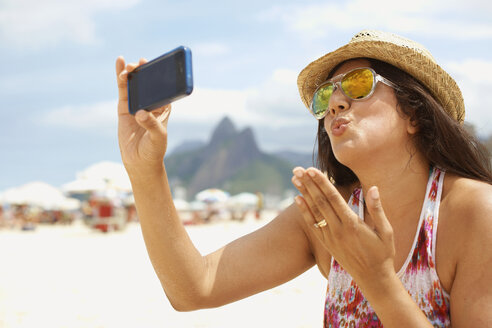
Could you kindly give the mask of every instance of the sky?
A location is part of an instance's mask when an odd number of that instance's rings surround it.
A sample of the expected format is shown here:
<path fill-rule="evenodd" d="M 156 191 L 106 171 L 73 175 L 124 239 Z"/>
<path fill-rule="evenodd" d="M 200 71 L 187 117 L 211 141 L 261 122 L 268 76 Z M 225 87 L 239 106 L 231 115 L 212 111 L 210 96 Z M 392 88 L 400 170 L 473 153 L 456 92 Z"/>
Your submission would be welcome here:
<path fill-rule="evenodd" d="M 309 62 L 347 43 L 354 34 L 364 29 L 377 29 L 399 34 L 417 41 L 427 47 L 440 65 L 456 79 L 464 95 L 468 121 L 482 137 L 492 134 L 492 32 L 492 2 L 484 0 L 415 0 L 411 2 L 390 0 L 306 1 L 278 0 L 219 1 L 116 0 L 0 0 L 0 191 L 34 181 L 43 181 L 58 187 L 75 179 L 77 173 L 95 163 L 103 161 L 121 162 L 117 139 L 115 60 L 121 54 L 131 63 L 143 58 L 152 59 L 180 45 L 190 46 L 193 56 L 194 90 L 191 96 L 174 103 L 169 125 L 168 151 L 186 141 L 207 141 L 213 129 L 224 116 L 231 118 L 238 128 L 253 127 L 260 148 L 266 151 L 292 150 L 308 153 L 312 152 L 317 123 L 300 101 L 296 84 L 297 75 Z"/>

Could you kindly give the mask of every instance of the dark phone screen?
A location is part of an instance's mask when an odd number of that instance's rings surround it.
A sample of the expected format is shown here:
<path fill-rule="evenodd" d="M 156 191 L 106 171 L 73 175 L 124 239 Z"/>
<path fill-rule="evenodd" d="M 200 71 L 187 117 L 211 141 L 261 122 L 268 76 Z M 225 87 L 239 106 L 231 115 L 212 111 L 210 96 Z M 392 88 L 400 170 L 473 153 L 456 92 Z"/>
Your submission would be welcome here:
<path fill-rule="evenodd" d="M 182 51 L 178 51 L 167 56 L 160 58 L 146 66 L 136 70 L 133 74 L 129 75 L 130 101 L 130 108 L 133 113 L 140 109 L 153 109 L 170 102 L 178 95 L 186 90 L 186 78 L 184 72 L 185 60 L 185 56 Z"/>

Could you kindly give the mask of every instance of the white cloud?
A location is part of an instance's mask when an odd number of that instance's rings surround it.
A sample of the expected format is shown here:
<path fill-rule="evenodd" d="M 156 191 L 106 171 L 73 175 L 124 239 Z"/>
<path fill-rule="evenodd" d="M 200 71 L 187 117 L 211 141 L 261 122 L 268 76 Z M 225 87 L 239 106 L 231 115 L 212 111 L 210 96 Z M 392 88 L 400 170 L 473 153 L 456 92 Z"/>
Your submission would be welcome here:
<path fill-rule="evenodd" d="M 279 20 L 284 22 L 287 27 L 306 38 L 314 39 L 328 37 L 333 34 L 335 30 L 379 29 L 403 33 L 413 32 L 442 37 L 449 39 L 492 39 L 492 5 L 483 3 L 484 1 L 474 0 L 465 2 L 461 1 L 448 1 L 442 0 L 434 1 L 414 0 L 410 6 L 405 2 L 396 2 L 392 0 L 377 0 L 373 1 L 359 0 L 353 0 L 344 2 L 323 3 L 312 5 L 274 7 L 260 14 L 260 18 L 264 20 Z"/>
<path fill-rule="evenodd" d="M 304 106 L 300 98 L 297 87 L 297 78 L 298 72 L 284 69 L 279 69 L 274 71 L 271 77 L 260 86 L 251 92 L 247 100 L 248 112 L 255 113 L 263 120 L 258 123 L 275 128 L 296 126 L 311 120 L 312 117 Z"/>
<path fill-rule="evenodd" d="M 469 59 L 459 62 L 448 62 L 445 67 L 455 79 L 460 87 L 465 101 L 466 115 L 465 119 L 474 125 L 479 135 L 486 136 L 492 134 L 492 98 L 489 96 L 492 89 L 492 61 L 488 61 L 473 59 Z"/>
<path fill-rule="evenodd" d="M 197 131 L 201 138 L 206 137 L 205 133 L 215 126 L 219 120 L 226 116 L 230 118 L 241 128 L 248 126 L 252 127 L 262 135 L 274 135 L 276 131 L 288 131 L 297 127 L 303 127 L 313 125 L 314 120 L 302 103 L 298 94 L 296 82 L 297 72 L 285 69 L 278 69 L 265 81 L 259 87 L 238 90 L 195 88 L 191 96 L 182 99 L 174 103 L 169 125 L 184 127 L 200 127 L 205 130 Z M 116 101 L 106 101 L 93 104 L 66 106 L 54 109 L 39 119 L 43 125 L 71 128 L 80 132 L 109 131 L 113 134 L 116 128 Z M 314 132 L 303 129 L 296 129 L 296 135 L 289 137 L 302 140 L 302 134 L 306 133 L 310 141 Z M 280 136 L 275 136 L 276 140 L 264 140 L 263 143 L 268 143 L 271 148 L 275 148 L 275 143 L 279 143 L 279 148 L 285 139 Z M 193 139 L 193 135 L 180 133 L 181 137 Z"/>
<path fill-rule="evenodd" d="M 274 71 L 270 77 L 259 86 L 242 90 L 211 89 L 201 88 L 194 90 L 192 95 L 173 104 L 173 119 L 179 121 L 192 121 L 197 122 L 207 120 L 217 120 L 227 115 L 232 119 L 242 125 L 288 126 L 299 124 L 299 118 L 309 118 L 298 94 L 296 81 L 297 77 L 297 72 L 285 69 L 279 69 Z"/>
<path fill-rule="evenodd" d="M 236 121 L 249 121 L 253 118 L 247 116 L 246 100 L 248 96 L 248 90 L 233 90 L 219 89 L 195 88 L 192 95 L 178 101 L 173 104 L 172 119 L 176 121 L 187 122 L 214 122 L 220 119 L 226 115 Z"/>
<path fill-rule="evenodd" d="M 43 1 L 33 0 L 3 0 L 0 5 L 0 40 L 19 47 L 36 48 L 49 44 L 55 44 L 66 40 L 83 44 L 91 44 L 98 41 L 93 15 L 99 12 L 129 8 L 141 0 L 47 0 Z"/>
<path fill-rule="evenodd" d="M 310 152 L 314 141 L 317 123 L 301 102 L 297 89 L 297 72 L 285 69 L 279 69 L 274 71 L 270 77 L 257 87 L 241 90 L 196 89 L 192 95 L 173 104 L 173 111 L 170 121 L 170 135 L 187 139 L 198 139 L 205 140 L 220 119 L 227 115 L 239 128 L 252 127 L 256 134 L 261 149 L 270 150 L 289 149 Z M 171 147 L 180 143 L 175 140 L 170 140 Z"/>
<path fill-rule="evenodd" d="M 222 55 L 226 54 L 230 52 L 230 47 L 225 44 L 217 42 L 210 42 L 206 43 L 199 43 L 193 46 L 192 48 L 194 53 L 195 53 L 201 56 L 215 56 Z"/>
<path fill-rule="evenodd" d="M 226 115 L 238 122 L 244 122 L 244 124 L 249 124 L 255 120 L 255 115 L 249 112 L 246 107 L 246 100 L 250 91 L 195 88 L 192 95 L 173 103 L 173 108 L 171 116 L 171 121 L 180 123 L 189 122 L 194 124 L 197 123 L 214 124 Z M 79 130 L 92 131 L 100 129 L 111 128 L 116 129 L 117 116 L 116 113 L 117 100 L 111 100 L 91 104 L 77 105 L 69 105 L 53 109 L 37 119 L 41 124 L 49 126 L 59 126 Z"/>
<path fill-rule="evenodd" d="M 40 123 L 50 126 L 57 126 L 79 130 L 96 131 L 103 131 L 110 130 L 112 135 L 115 133 L 117 124 L 117 118 L 116 101 L 112 100 L 113 101 L 106 101 L 93 104 L 75 105 L 70 105 L 54 109 L 49 112 L 38 119 Z"/>
<path fill-rule="evenodd" d="M 273 72 L 270 77 L 257 87 L 239 90 L 195 88 L 192 95 L 174 103 L 170 121 L 174 137 L 170 142 L 173 146 L 185 139 L 196 139 L 203 140 L 208 137 L 212 128 L 225 116 L 230 117 L 239 128 L 251 126 L 262 139 L 260 144 L 270 149 L 287 148 L 299 140 L 298 148 L 302 149 L 307 143 L 309 151 L 314 136 L 315 122 L 300 100 L 296 84 L 297 72 L 285 69 L 278 69 Z M 468 59 L 463 61 L 448 62 L 443 66 L 457 81 L 463 93 L 466 107 L 466 120 L 474 125 L 481 136 L 492 135 L 492 98 L 487 96 L 492 88 L 492 61 Z M 93 104 L 56 108 L 40 119 L 41 123 L 51 126 L 59 126 L 73 129 L 76 131 L 92 133 L 109 131 L 113 135 L 116 130 L 116 101 L 112 100 Z M 293 138 L 288 146 L 284 142 Z M 291 135 L 292 130 L 296 133 Z"/>

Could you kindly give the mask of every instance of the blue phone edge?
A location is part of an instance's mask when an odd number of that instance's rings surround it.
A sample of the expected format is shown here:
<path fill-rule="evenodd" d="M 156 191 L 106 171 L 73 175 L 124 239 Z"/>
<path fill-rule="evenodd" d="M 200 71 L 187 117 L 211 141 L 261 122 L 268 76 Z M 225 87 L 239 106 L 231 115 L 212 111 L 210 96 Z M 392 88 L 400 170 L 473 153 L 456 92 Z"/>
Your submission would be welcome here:
<path fill-rule="evenodd" d="M 189 47 L 181 45 L 155 58 L 141 66 L 136 69 L 142 69 L 154 62 L 159 60 L 163 57 L 165 57 L 182 50 L 184 54 L 185 60 L 186 82 L 186 87 L 185 94 L 178 95 L 177 97 L 172 98 L 167 101 L 162 101 L 147 109 L 147 110 L 151 110 L 166 105 L 182 98 L 192 93 L 194 86 L 193 82 L 192 61 L 192 55 L 191 50 Z M 131 111 L 130 106 L 130 93 L 129 80 L 127 80 L 128 107 L 129 114 L 134 115 L 138 109 L 134 112 Z"/>

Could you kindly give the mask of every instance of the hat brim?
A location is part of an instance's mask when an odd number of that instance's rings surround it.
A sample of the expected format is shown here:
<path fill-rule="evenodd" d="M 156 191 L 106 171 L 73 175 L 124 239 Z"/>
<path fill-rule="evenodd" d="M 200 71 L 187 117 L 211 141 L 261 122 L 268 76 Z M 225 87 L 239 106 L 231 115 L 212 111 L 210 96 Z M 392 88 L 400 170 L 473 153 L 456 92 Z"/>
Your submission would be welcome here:
<path fill-rule="evenodd" d="M 315 60 L 303 69 L 299 75 L 297 82 L 302 101 L 309 108 L 312 97 L 317 87 L 327 79 L 328 75 L 333 68 L 340 63 L 347 60 L 357 58 L 368 58 L 377 59 L 390 64 L 408 73 L 418 80 L 431 91 L 432 95 L 438 100 L 445 110 L 452 118 L 460 123 L 463 123 L 465 114 L 464 102 L 460 89 L 452 77 L 437 64 L 427 56 L 408 47 L 400 46 L 390 42 L 378 41 L 360 41 L 348 44 Z"/>

